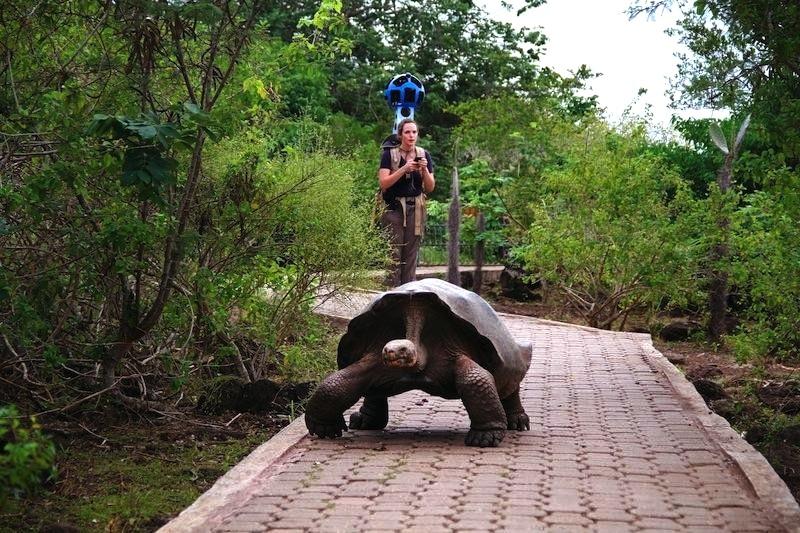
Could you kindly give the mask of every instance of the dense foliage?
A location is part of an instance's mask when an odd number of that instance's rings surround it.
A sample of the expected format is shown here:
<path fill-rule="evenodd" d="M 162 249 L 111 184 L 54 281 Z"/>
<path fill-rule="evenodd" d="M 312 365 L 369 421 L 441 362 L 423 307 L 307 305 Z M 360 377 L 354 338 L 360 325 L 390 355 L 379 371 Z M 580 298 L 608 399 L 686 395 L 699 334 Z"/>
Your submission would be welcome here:
<path fill-rule="evenodd" d="M 686 186 L 671 167 L 641 148 L 646 142 L 642 128 L 623 134 L 608 131 L 604 125 L 592 122 L 576 130 L 563 149 L 564 162 L 556 168 L 546 169 L 540 186 L 539 201 L 530 206 L 533 222 L 523 245 L 517 250 L 529 270 L 563 290 L 569 300 L 592 327 L 610 328 L 620 317 L 622 325 L 630 311 L 658 306 L 667 296 L 673 301 L 685 301 L 680 293 L 692 286 L 692 267 L 696 261 L 693 242 L 684 240 L 680 221 L 691 204 L 686 197 Z"/>
<path fill-rule="evenodd" d="M 5 54 L 3 114 L 2 248 L 0 252 L 0 330 L 8 368 L 20 372 L 40 410 L 56 409 L 92 391 L 96 378 L 126 404 L 144 407 L 180 390 L 189 375 L 207 367 L 212 373 L 236 371 L 246 381 L 258 379 L 283 362 L 284 346 L 311 335 L 310 304 L 316 293 L 355 283 L 367 268 L 382 264 L 386 247 L 371 225 L 367 206 L 357 203 L 348 152 L 336 149 L 326 114 L 316 123 L 298 112 L 324 102 L 326 82 L 316 68 L 347 45 L 332 35 L 341 21 L 336 2 L 324 3 L 310 19 L 293 21 L 299 33 L 285 41 L 274 30 L 268 4 L 254 0 L 250 2 L 41 2 L 32 8 L 26 1 L 5 5 L 2 43 Z"/>

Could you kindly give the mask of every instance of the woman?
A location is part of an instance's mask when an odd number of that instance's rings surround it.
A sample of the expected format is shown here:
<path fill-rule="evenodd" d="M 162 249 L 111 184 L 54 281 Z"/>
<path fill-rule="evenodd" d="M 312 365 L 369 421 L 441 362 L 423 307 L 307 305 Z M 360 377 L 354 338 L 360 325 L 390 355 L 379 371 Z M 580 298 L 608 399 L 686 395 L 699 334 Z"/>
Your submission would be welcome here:
<path fill-rule="evenodd" d="M 404 119 L 398 126 L 399 146 L 384 150 L 378 174 L 379 185 L 385 202 L 385 211 L 381 219 L 382 225 L 390 233 L 394 266 L 389 277 L 390 285 L 395 286 L 415 280 L 417 256 L 424 228 L 425 215 L 424 194 L 433 191 L 435 184 L 432 161 L 429 152 L 416 146 L 418 134 L 417 124 L 412 119 Z"/>

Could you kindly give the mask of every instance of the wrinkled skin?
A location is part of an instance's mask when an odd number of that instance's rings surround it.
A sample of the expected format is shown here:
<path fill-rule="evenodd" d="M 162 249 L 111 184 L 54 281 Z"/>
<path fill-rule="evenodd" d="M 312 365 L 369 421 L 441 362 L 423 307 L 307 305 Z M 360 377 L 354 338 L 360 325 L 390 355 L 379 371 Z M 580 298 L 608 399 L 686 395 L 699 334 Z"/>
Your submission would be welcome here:
<path fill-rule="evenodd" d="M 486 360 L 472 336 L 443 309 L 435 306 L 410 304 L 406 313 L 406 338 L 390 340 L 382 348 L 374 346 L 365 354 L 353 358 L 355 362 L 330 375 L 321 383 L 308 402 L 305 418 L 309 432 L 323 438 L 339 437 L 347 428 L 342 414 L 363 396 L 365 401 L 359 411 L 350 416 L 350 429 L 379 430 L 388 424 L 388 397 L 415 389 L 446 398 L 461 398 L 472 422 L 464 443 L 469 446 L 490 447 L 498 446 L 505 436 L 505 430 L 529 430 L 531 425 L 519 399 L 519 382 L 504 398 L 500 397 L 493 375 L 479 363 Z"/>

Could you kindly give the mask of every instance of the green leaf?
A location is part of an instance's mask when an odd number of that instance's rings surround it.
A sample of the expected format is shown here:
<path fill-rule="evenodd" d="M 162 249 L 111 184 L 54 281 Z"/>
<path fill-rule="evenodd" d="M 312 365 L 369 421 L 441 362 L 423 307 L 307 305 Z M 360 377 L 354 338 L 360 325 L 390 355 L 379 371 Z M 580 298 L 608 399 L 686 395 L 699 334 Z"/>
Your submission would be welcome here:
<path fill-rule="evenodd" d="M 698 15 L 702 15 L 705 11 L 707 6 L 707 1 L 705 0 L 696 0 L 695 3 L 695 11 Z"/>
<path fill-rule="evenodd" d="M 207 23 L 212 23 L 224 16 L 224 12 L 218 7 L 211 2 L 203 1 L 197 2 L 188 2 L 181 6 L 180 7 L 182 16 L 188 19 L 196 19 L 199 21 Z"/>
<path fill-rule="evenodd" d="M 184 108 L 189 114 L 194 115 L 198 115 L 203 114 L 203 112 L 200 107 L 196 104 L 191 102 L 184 102 L 183 106 Z"/>
<path fill-rule="evenodd" d="M 136 174 L 139 171 L 135 170 L 127 170 L 122 173 L 120 180 L 123 186 L 133 186 L 138 182 L 138 178 Z"/>
<path fill-rule="evenodd" d="M 211 128 L 205 126 L 201 126 L 202 129 L 208 136 L 213 142 L 217 142 L 221 139 L 221 135 L 215 130 Z"/>
<path fill-rule="evenodd" d="M 155 126 L 151 125 L 145 125 L 147 126 L 137 127 L 136 130 L 139 136 L 143 139 L 148 140 L 152 139 L 157 136 L 158 131 Z"/>
<path fill-rule="evenodd" d="M 95 114 L 86 131 L 87 135 L 97 135 L 97 136 L 105 134 L 112 126 L 112 124 L 117 120 L 111 116 L 103 114 Z"/>

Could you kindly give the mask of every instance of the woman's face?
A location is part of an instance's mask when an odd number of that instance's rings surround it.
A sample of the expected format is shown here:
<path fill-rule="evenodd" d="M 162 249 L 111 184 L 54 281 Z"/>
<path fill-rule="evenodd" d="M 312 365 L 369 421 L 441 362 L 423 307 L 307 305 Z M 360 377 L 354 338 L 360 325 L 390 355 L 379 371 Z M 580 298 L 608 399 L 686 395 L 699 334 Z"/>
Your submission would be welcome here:
<path fill-rule="evenodd" d="M 416 125 L 412 123 L 404 124 L 401 134 L 401 143 L 405 146 L 411 146 L 415 145 L 417 138 L 418 133 L 418 129 Z"/>

